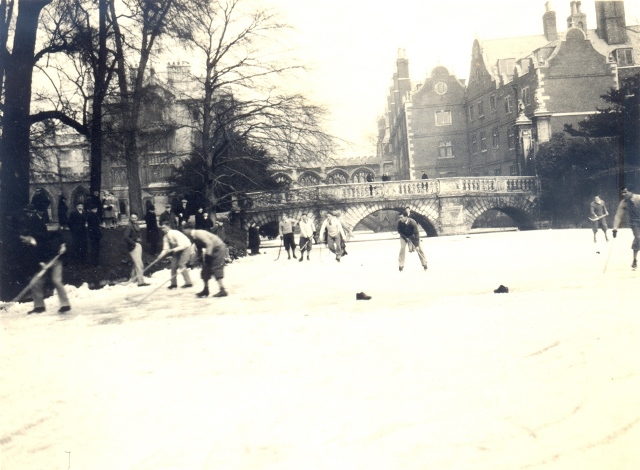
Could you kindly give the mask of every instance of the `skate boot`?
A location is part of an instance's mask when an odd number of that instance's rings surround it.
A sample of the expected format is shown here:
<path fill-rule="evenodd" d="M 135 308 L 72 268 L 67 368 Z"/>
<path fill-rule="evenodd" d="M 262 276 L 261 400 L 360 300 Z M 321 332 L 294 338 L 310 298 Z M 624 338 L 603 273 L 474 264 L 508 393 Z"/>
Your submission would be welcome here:
<path fill-rule="evenodd" d="M 196 296 L 201 298 L 203 297 L 207 297 L 209 295 L 209 291 L 208 288 L 204 288 L 201 292 L 197 293 Z"/>

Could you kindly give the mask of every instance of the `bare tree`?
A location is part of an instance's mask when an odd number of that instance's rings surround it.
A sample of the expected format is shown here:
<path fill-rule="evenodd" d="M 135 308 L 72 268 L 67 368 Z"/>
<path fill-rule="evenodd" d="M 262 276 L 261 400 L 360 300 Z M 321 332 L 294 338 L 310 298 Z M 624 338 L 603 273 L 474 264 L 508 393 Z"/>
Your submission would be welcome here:
<path fill-rule="evenodd" d="M 198 133 L 202 136 L 196 150 L 207 163 L 210 199 L 215 202 L 216 184 L 224 179 L 219 169 L 229 168 L 228 159 L 245 159 L 249 164 L 252 158 L 262 158 L 264 151 L 278 163 L 295 167 L 305 162 L 327 159 L 332 154 L 335 139 L 323 131 L 323 119 L 326 112 L 322 107 L 312 104 L 301 94 L 287 92 L 285 83 L 305 68 L 283 57 L 279 39 L 290 28 L 273 12 L 265 8 L 246 9 L 242 0 L 210 0 L 199 3 L 188 12 L 189 33 L 181 38 L 203 63 L 204 75 L 196 80 L 199 85 L 192 98 L 198 114 Z M 259 155 L 251 155 L 251 149 Z"/>

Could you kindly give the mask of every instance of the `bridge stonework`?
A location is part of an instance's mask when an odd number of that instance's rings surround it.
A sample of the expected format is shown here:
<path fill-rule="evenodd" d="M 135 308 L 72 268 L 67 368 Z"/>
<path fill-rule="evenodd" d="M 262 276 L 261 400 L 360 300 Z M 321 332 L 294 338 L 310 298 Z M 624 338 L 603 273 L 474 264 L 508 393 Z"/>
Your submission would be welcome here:
<path fill-rule="evenodd" d="M 312 213 L 317 225 L 323 220 L 327 211 L 338 211 L 345 230 L 352 231 L 364 218 L 381 210 L 401 211 L 408 206 L 411 210 L 411 215 L 430 236 L 464 234 L 469 232 L 477 219 L 489 210 L 497 210 L 511 217 L 521 230 L 534 228 L 538 210 L 540 187 L 539 179 L 533 177 L 460 177 L 429 180 L 417 180 L 313 186 L 275 193 L 249 193 L 245 202 L 245 219 L 260 225 L 279 220 L 283 213 L 298 220 L 303 213 Z"/>

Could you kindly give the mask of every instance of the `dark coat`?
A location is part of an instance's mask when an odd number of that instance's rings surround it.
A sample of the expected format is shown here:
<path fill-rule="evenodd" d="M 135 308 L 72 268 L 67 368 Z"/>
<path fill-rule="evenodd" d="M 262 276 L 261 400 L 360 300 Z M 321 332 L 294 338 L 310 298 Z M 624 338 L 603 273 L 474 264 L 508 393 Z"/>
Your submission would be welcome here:
<path fill-rule="evenodd" d="M 87 231 L 86 226 L 87 216 L 85 210 L 81 213 L 75 210 L 68 216 L 68 225 L 73 237 L 76 238 L 87 237 Z"/>
<path fill-rule="evenodd" d="M 102 237 L 101 230 L 101 220 L 100 216 L 96 213 L 89 211 L 87 214 L 87 231 L 89 238 L 94 240 L 98 240 Z"/>
<path fill-rule="evenodd" d="M 177 229 L 176 216 L 176 215 L 173 211 L 169 213 L 165 211 L 160 214 L 159 219 L 159 225 L 162 225 L 163 222 L 168 221 L 171 229 Z"/>
<path fill-rule="evenodd" d="M 419 231 L 418 226 L 414 219 L 407 217 L 406 222 L 398 221 L 397 228 L 399 235 L 403 238 L 412 242 L 417 247 L 419 243 Z"/>
<path fill-rule="evenodd" d="M 155 211 L 148 211 L 145 215 L 146 231 L 147 242 L 151 245 L 155 245 L 159 244 L 161 237 L 157 219 Z"/>
<path fill-rule="evenodd" d="M 206 230 L 207 230 L 203 213 L 197 212 L 195 214 L 195 229 Z"/>
<path fill-rule="evenodd" d="M 250 226 L 248 230 L 248 248 L 254 252 L 258 250 L 260 246 L 260 239 L 259 230 L 257 226 Z"/>
<path fill-rule="evenodd" d="M 67 226 L 68 220 L 68 207 L 64 199 L 61 197 L 58 202 L 57 215 L 58 213 L 58 222 L 61 227 L 63 226 Z"/>
<path fill-rule="evenodd" d="M 127 248 L 129 252 L 133 251 L 137 243 L 141 243 L 141 237 L 139 225 L 131 222 L 125 227 L 124 233 L 124 237 Z"/>

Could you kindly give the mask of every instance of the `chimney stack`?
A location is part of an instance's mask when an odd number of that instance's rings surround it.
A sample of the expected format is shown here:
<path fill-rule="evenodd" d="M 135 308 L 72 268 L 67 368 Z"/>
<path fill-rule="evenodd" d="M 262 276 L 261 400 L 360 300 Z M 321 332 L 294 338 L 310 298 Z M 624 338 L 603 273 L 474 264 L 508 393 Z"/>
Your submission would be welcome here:
<path fill-rule="evenodd" d="M 575 27 L 581 29 L 586 35 L 587 31 L 586 18 L 586 14 L 581 12 L 581 1 L 571 1 L 571 15 L 567 19 L 567 28 Z"/>
<path fill-rule="evenodd" d="M 616 44 L 623 44 L 627 41 L 625 16 L 624 7 L 624 2 L 620 0 L 615 1 L 595 1 L 596 12 L 597 32 L 599 37 L 611 45 Z"/>
<path fill-rule="evenodd" d="M 543 16 L 543 26 L 545 38 L 549 41 L 555 41 L 558 37 L 557 32 L 556 13 L 551 5 L 551 1 L 547 1 L 545 6 L 546 10 Z"/>

